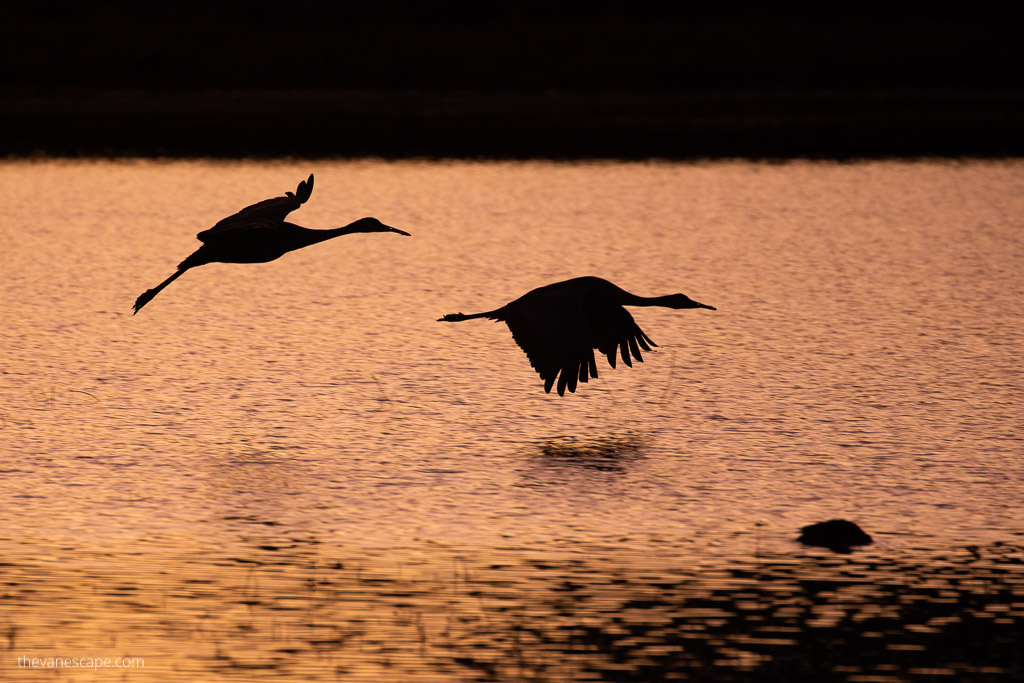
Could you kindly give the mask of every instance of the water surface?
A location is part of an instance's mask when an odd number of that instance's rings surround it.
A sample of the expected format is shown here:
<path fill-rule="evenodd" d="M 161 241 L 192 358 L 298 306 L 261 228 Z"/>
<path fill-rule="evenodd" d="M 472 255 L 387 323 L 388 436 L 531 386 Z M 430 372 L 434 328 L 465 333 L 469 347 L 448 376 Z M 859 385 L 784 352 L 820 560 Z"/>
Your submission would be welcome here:
<path fill-rule="evenodd" d="M 824 680 L 992 676 L 1024 672 L 1013 642 L 1024 623 L 1021 400 L 1024 167 L 1020 162 L 708 163 L 60 162 L 0 163 L 5 249 L 0 420 L 3 581 L 4 676 L 33 678 L 16 657 L 134 656 L 146 667 L 127 672 L 63 670 L 63 676 L 144 679 L 445 680 L 657 680 L 672 674 L 727 680 L 812 670 Z M 597 274 L 639 295 L 684 292 L 718 311 L 633 310 L 635 319 L 660 348 L 632 368 L 607 369 L 572 396 L 547 395 L 503 324 L 434 322 L 444 312 L 490 310 L 544 283 Z M 257 265 L 212 264 L 188 272 L 132 318 L 130 304 L 198 246 L 193 234 L 249 203 L 290 190 L 311 171 L 317 174 L 313 197 L 290 219 L 310 227 L 334 227 L 369 214 L 414 235 L 350 235 Z M 857 521 L 877 542 L 847 557 L 794 544 L 800 526 L 835 516 Z"/>

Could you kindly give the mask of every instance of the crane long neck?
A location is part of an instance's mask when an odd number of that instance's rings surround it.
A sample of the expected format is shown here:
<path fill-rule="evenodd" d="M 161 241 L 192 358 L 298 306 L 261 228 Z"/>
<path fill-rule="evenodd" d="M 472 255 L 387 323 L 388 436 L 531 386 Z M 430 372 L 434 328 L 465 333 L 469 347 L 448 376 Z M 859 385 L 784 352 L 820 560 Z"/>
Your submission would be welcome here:
<path fill-rule="evenodd" d="M 629 294 L 622 303 L 622 305 L 633 306 L 650 306 L 672 307 L 671 303 L 673 295 L 647 297 Z"/>
<path fill-rule="evenodd" d="M 298 229 L 295 233 L 298 237 L 303 246 L 307 246 L 331 239 L 335 237 L 359 231 L 351 229 L 351 225 L 330 229 L 312 229 L 299 226 L 294 226 Z"/>

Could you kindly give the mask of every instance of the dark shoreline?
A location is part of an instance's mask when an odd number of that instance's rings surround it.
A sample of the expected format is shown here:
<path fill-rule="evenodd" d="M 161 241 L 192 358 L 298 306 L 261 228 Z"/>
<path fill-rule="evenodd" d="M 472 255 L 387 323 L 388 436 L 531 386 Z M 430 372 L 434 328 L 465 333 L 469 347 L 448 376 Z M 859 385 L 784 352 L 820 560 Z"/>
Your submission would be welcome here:
<path fill-rule="evenodd" d="M 817 89 L 776 89 L 684 92 L 663 90 L 353 90 L 144 90 L 66 89 L 0 91 L 0 156 L 247 158 L 305 157 L 310 158 L 667 159 L 738 158 L 761 159 L 816 158 L 820 159 L 962 157 L 997 158 L 1024 156 L 1024 90 L 1015 88 Z"/>

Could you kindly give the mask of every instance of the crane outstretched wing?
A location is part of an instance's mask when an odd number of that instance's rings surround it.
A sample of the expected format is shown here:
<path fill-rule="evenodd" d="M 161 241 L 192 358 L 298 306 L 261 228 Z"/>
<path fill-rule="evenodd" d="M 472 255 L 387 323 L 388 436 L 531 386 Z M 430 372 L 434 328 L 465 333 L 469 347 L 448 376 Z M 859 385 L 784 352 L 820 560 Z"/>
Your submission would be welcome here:
<path fill-rule="evenodd" d="M 204 243 L 223 236 L 227 233 L 241 229 L 249 230 L 259 228 L 270 229 L 284 221 L 288 214 L 298 208 L 309 199 L 313 186 L 313 173 L 308 179 L 300 182 L 295 193 L 289 192 L 282 196 L 261 201 L 245 208 L 236 213 L 221 220 L 212 227 L 197 234 L 197 238 Z"/>
<path fill-rule="evenodd" d="M 581 305 L 581 292 L 573 289 L 544 287 L 533 291 L 500 309 L 500 319 L 505 320 L 514 338 L 544 382 L 545 391 L 549 393 L 555 385 L 560 396 L 567 390 L 574 393 L 579 382 L 587 383 L 590 377 L 599 377 L 593 351 L 596 346 L 593 331 Z"/>
<path fill-rule="evenodd" d="M 563 396 L 566 389 L 574 393 L 578 382 L 588 382 L 590 377 L 598 377 L 592 345 L 580 335 L 576 323 L 585 321 L 573 321 L 561 311 L 556 311 L 554 316 L 545 315 L 546 311 L 534 307 L 528 311 L 511 308 L 504 319 L 519 347 L 526 353 L 531 365 L 544 381 L 545 391 L 549 393 L 556 382 L 558 394 Z"/>
<path fill-rule="evenodd" d="M 584 297 L 583 307 L 587 318 L 594 333 L 594 347 L 607 356 L 610 367 L 615 368 L 617 355 L 621 356 L 623 362 L 628 366 L 632 366 L 630 356 L 639 362 L 643 362 L 641 350 L 650 351 L 657 346 L 642 330 L 628 311 L 620 305 L 599 301 L 596 297 Z"/>
<path fill-rule="evenodd" d="M 545 391 L 549 393 L 554 386 L 562 396 L 566 389 L 574 393 L 579 382 L 587 383 L 590 377 L 598 378 L 594 349 L 607 356 L 609 364 L 614 368 L 618 354 L 627 366 L 632 366 L 632 359 L 643 363 L 641 350 L 650 351 L 657 346 L 639 327 L 629 312 L 620 305 L 604 301 L 598 296 L 534 292 L 522 305 L 512 302 L 500 311 L 514 338 L 544 382 Z"/>

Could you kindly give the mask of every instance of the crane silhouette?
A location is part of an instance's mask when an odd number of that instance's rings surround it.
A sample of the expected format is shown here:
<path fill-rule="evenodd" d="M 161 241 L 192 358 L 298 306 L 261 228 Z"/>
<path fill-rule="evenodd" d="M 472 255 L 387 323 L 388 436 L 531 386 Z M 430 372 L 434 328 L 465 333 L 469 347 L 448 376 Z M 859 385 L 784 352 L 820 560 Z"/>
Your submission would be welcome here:
<path fill-rule="evenodd" d="M 220 221 L 212 227 L 196 234 L 203 245 L 180 263 L 173 274 L 154 288 L 147 290 L 137 298 L 133 306 L 135 314 L 161 291 L 191 268 L 215 262 L 234 263 L 260 263 L 272 261 L 289 252 L 339 236 L 353 233 L 390 232 L 411 236 L 406 232 L 386 225 L 372 217 L 362 218 L 346 226 L 330 229 L 310 229 L 284 221 L 288 214 L 298 208 L 309 199 L 313 188 L 314 177 L 311 173 L 307 180 L 300 182 L 295 193 L 287 192 L 282 196 L 258 202 Z"/>
<path fill-rule="evenodd" d="M 537 288 L 495 310 L 472 314 L 457 313 L 445 315 L 437 321 L 456 322 L 478 318 L 485 318 L 506 323 L 514 338 L 544 382 L 545 392 L 549 393 L 557 380 L 558 395 L 564 396 L 565 388 L 574 393 L 578 382 L 588 383 L 590 377 L 598 378 L 593 349 L 605 354 L 611 367 L 615 369 L 617 353 L 627 366 L 632 366 L 630 355 L 639 362 L 643 361 L 640 349 L 650 351 L 655 344 L 640 328 L 624 306 L 659 306 L 677 309 L 701 308 L 717 310 L 711 306 L 694 301 L 682 294 L 648 297 L 634 295 L 606 280 L 595 277 L 579 277 Z"/>

